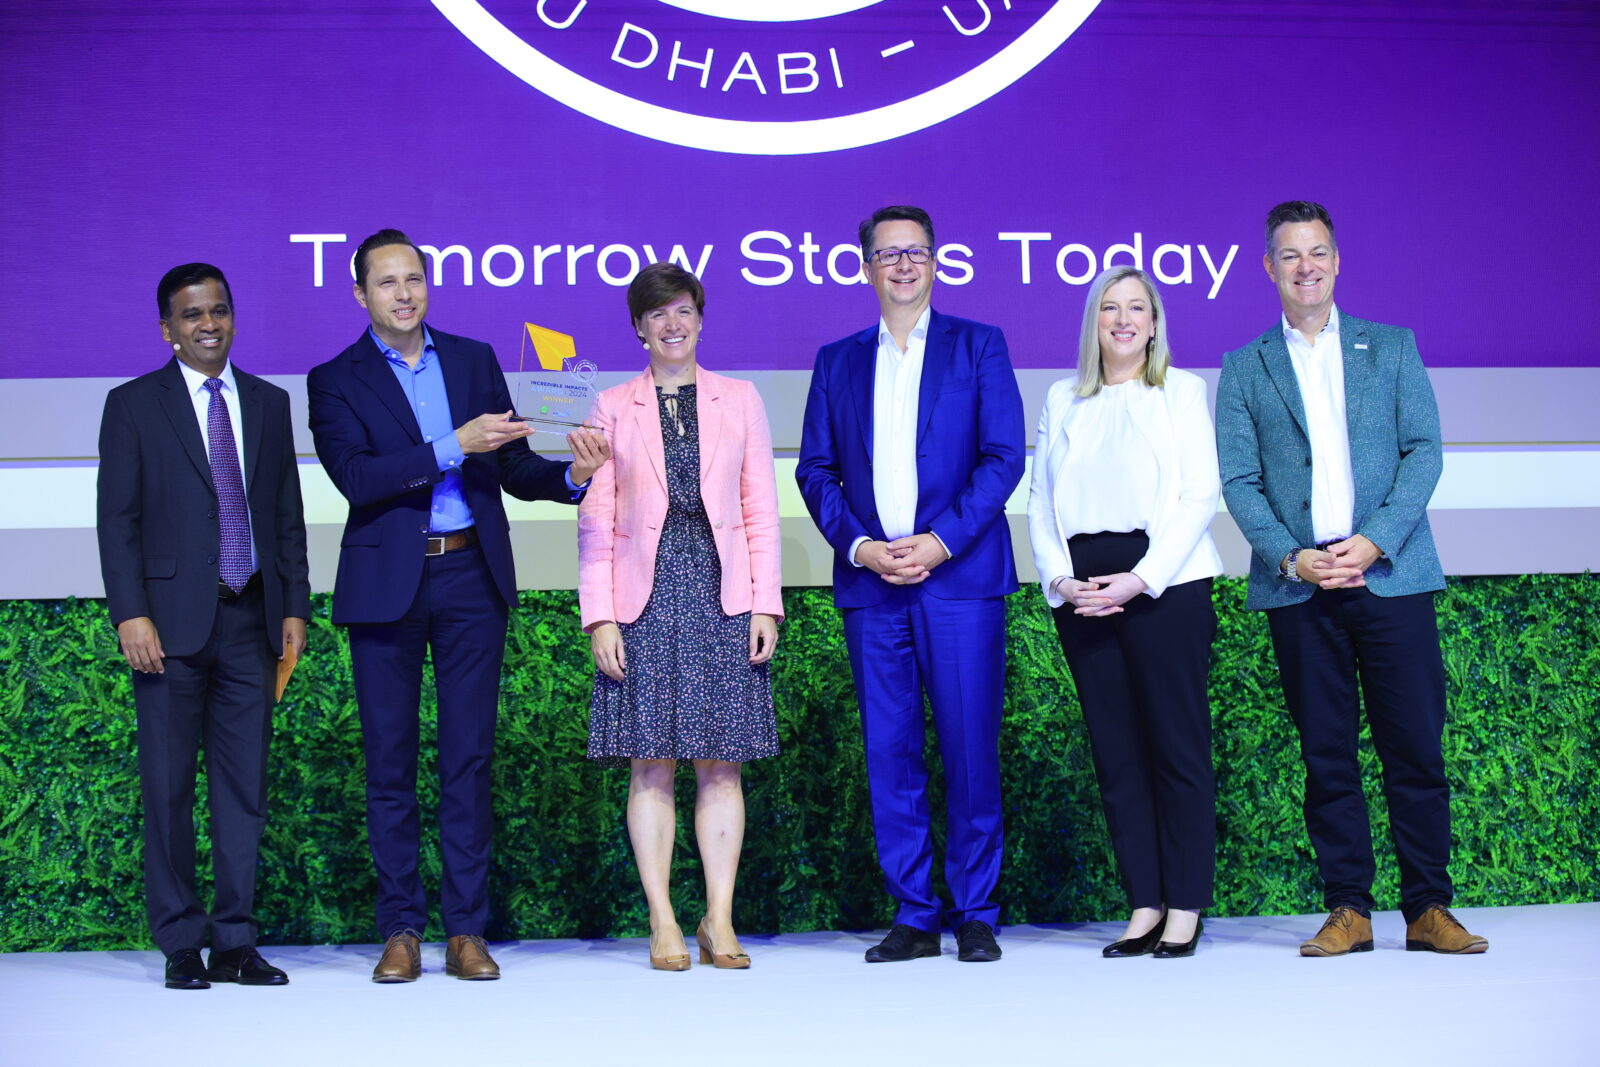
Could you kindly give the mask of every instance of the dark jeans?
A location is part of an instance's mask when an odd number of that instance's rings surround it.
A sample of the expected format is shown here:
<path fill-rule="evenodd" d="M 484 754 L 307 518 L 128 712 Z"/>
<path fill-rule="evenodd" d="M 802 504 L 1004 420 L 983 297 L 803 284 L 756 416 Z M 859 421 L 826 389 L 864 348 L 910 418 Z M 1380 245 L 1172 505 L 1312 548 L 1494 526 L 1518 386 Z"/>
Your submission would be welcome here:
<path fill-rule="evenodd" d="M 1362 698 L 1382 773 L 1400 874 L 1402 911 L 1409 923 L 1431 904 L 1449 905 L 1454 891 L 1447 868 L 1450 848 L 1450 812 L 1441 741 L 1445 710 L 1444 678 L 1432 593 L 1382 598 L 1366 588 L 1319 590 L 1306 602 L 1267 611 L 1287 705 L 1300 735 L 1306 778 L 1304 807 L 1308 833 L 1316 853 L 1328 909 L 1347 904 L 1368 912 L 1375 867 L 1368 814 L 1356 756 Z"/>

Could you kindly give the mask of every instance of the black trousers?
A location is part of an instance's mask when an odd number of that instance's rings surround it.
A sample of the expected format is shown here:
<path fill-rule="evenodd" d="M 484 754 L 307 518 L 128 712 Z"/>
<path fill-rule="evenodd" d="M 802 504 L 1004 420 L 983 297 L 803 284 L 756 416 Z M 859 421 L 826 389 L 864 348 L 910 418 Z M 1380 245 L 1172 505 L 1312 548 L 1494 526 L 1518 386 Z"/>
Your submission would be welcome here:
<path fill-rule="evenodd" d="M 212 633 L 205 647 L 193 655 L 165 658 L 163 674 L 133 673 L 144 831 L 147 912 L 153 938 L 163 954 L 204 945 L 209 930 L 212 947 L 223 951 L 255 943 L 256 929 L 252 916 L 258 848 L 266 817 L 266 765 L 277 662 L 264 633 L 262 594 L 255 583 L 240 597 L 219 601 Z M 198 751 L 203 743 L 206 756 L 215 899 L 209 913 L 200 900 L 196 886 L 194 813 Z"/>
<path fill-rule="evenodd" d="M 1304 807 L 1308 833 L 1316 853 L 1328 909 L 1346 904 L 1368 912 L 1375 867 L 1368 814 L 1357 758 L 1359 719 L 1363 700 L 1382 775 L 1400 873 L 1401 907 L 1408 923 L 1433 903 L 1449 905 L 1454 891 L 1448 871 L 1450 840 L 1449 798 L 1442 753 L 1445 688 L 1432 593 L 1383 598 L 1364 588 L 1317 591 L 1303 603 L 1266 611 L 1288 708 L 1300 735 L 1306 778 Z"/>
<path fill-rule="evenodd" d="M 1157 599 L 1141 594 L 1127 603 L 1122 613 L 1100 618 L 1075 615 L 1070 604 L 1054 609 L 1054 620 L 1084 714 L 1110 836 L 1131 907 L 1208 908 L 1212 903 L 1216 842 L 1215 797 L 1207 678 L 1216 622 L 1209 578 L 1171 586 Z M 1149 541 L 1143 532 L 1079 535 L 1068 541 L 1077 578 L 1126 572 L 1144 555 Z"/>
<path fill-rule="evenodd" d="M 425 931 L 430 910 L 420 874 L 421 825 L 416 786 L 420 741 L 420 701 L 424 662 L 432 652 L 437 699 L 440 847 L 442 863 L 441 916 L 446 936 L 483 933 L 489 918 L 488 888 L 492 830 L 491 775 L 501 672 L 508 626 L 508 611 L 478 546 L 428 558 L 416 598 L 404 616 L 395 623 L 350 625 L 348 630 L 365 759 L 368 837 L 378 881 L 377 926 L 383 938 L 406 928 Z"/>

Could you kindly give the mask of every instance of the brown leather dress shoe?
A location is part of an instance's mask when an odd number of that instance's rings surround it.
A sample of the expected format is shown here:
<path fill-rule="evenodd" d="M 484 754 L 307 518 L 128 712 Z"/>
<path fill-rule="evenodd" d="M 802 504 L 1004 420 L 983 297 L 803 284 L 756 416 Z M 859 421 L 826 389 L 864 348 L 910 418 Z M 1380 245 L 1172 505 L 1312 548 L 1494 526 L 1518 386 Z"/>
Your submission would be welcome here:
<path fill-rule="evenodd" d="M 483 939 L 476 935 L 457 935 L 448 938 L 447 943 L 445 970 L 447 974 L 463 980 L 495 980 L 500 978 L 500 970 L 490 955 Z"/>
<path fill-rule="evenodd" d="M 1406 951 L 1430 951 L 1446 954 L 1474 954 L 1486 952 L 1488 945 L 1487 938 L 1469 933 L 1445 906 L 1436 904 L 1426 909 L 1417 919 L 1406 926 Z"/>
<path fill-rule="evenodd" d="M 416 931 L 408 928 L 390 935 L 385 945 L 383 953 L 372 975 L 372 981 L 379 983 L 401 983 L 415 981 L 421 975 L 420 949 L 421 937 Z"/>
<path fill-rule="evenodd" d="M 1352 907 L 1340 906 L 1333 909 L 1315 937 L 1301 944 L 1299 952 L 1303 956 L 1322 957 L 1343 955 L 1356 952 L 1367 952 L 1373 949 L 1372 931 L 1370 918 L 1362 915 Z"/>

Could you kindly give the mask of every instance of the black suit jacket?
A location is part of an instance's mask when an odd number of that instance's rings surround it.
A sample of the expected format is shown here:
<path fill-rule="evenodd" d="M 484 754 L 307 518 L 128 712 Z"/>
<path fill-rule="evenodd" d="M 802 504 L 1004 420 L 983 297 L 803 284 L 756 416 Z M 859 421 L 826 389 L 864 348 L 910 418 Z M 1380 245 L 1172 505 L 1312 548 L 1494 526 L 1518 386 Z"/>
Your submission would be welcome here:
<path fill-rule="evenodd" d="M 111 623 L 148 615 L 153 621 L 166 656 L 185 656 L 199 651 L 209 638 L 217 609 L 220 543 L 217 502 L 204 440 L 182 372 L 175 358 L 158 370 L 114 388 L 107 397 L 100 430 L 97 504 L 99 549 Z M 263 592 L 265 636 L 275 655 L 280 652 L 283 617 L 310 617 L 306 538 L 287 393 L 233 367 L 243 427 L 245 485 Z"/>
<path fill-rule="evenodd" d="M 412 604 L 420 584 L 430 523 L 433 487 L 442 479 L 431 442 L 426 442 L 399 381 L 367 330 L 336 358 L 312 369 L 307 380 L 310 421 L 317 453 L 331 479 L 351 505 L 342 539 L 332 614 L 335 623 L 386 623 L 398 620 Z M 467 455 L 461 466 L 465 497 L 472 512 L 484 558 L 506 604 L 516 604 L 516 585 L 509 527 L 501 497 L 501 488 L 521 499 L 577 503 L 564 478 L 570 464 L 544 458 L 519 439 L 492 452 Z M 444 378 L 454 425 L 459 426 L 484 413 L 505 412 L 513 407 L 504 376 L 489 345 L 429 327 Z"/>

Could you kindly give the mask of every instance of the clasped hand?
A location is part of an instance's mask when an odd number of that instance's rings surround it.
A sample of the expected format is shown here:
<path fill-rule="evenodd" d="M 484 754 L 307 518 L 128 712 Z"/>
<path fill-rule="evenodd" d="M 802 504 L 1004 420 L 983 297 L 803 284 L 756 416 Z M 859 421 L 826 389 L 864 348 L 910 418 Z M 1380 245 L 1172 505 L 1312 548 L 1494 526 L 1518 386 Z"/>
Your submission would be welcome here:
<path fill-rule="evenodd" d="M 1057 578 L 1052 586 L 1065 601 L 1073 606 L 1075 614 L 1090 617 L 1103 617 L 1122 612 L 1127 601 L 1148 590 L 1147 584 L 1132 572 L 1122 572 L 1111 575 L 1093 576 L 1085 582 L 1069 577 Z"/>
<path fill-rule="evenodd" d="M 886 582 L 896 585 L 920 584 L 934 567 L 950 558 L 942 542 L 932 532 L 912 535 L 888 542 L 868 540 L 862 543 L 856 551 L 856 562 L 882 576 Z"/>
<path fill-rule="evenodd" d="M 1382 554 L 1380 549 L 1364 535 L 1356 534 L 1344 540 L 1329 545 L 1326 550 L 1304 549 L 1297 556 L 1295 570 L 1302 580 L 1313 583 L 1324 589 L 1357 588 L 1367 585 L 1363 574 Z"/>

